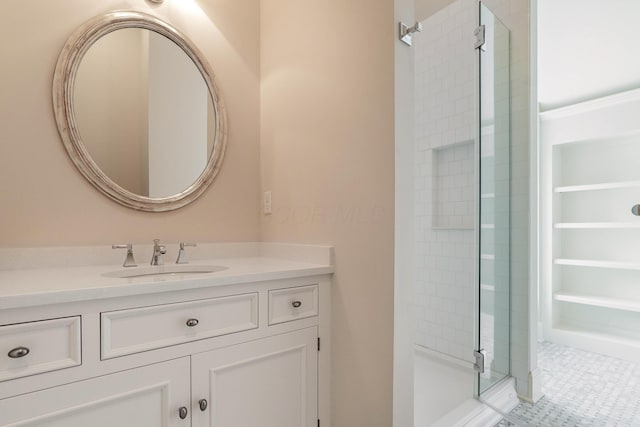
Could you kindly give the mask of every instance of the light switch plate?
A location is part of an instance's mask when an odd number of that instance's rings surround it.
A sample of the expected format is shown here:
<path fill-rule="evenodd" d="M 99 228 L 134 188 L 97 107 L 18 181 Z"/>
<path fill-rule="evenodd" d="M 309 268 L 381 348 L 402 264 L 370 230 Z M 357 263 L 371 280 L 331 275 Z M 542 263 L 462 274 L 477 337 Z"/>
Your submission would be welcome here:
<path fill-rule="evenodd" d="M 264 192 L 263 201 L 263 211 L 265 215 L 268 215 L 272 214 L 272 195 L 271 191 L 266 191 Z"/>

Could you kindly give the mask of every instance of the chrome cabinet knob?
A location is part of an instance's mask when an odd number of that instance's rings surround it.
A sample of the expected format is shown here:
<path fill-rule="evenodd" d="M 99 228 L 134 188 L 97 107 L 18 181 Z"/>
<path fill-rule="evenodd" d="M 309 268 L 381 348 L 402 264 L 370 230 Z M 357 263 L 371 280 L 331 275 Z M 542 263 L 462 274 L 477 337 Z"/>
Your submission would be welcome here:
<path fill-rule="evenodd" d="M 300 301 L 294 301 L 293 300 L 292 305 L 294 308 L 298 308 L 302 306 L 302 302 Z"/>
<path fill-rule="evenodd" d="M 183 407 L 180 407 L 178 411 L 179 417 L 179 418 L 184 420 L 187 416 L 188 414 L 188 410 L 186 407 L 182 406 Z"/>
<path fill-rule="evenodd" d="M 198 319 L 192 318 L 187 320 L 186 325 L 189 327 L 194 327 L 198 325 L 199 323 Z"/>
<path fill-rule="evenodd" d="M 207 409 L 208 403 L 206 399 L 200 399 L 198 403 L 199 403 L 199 407 L 201 411 L 205 411 Z"/>
<path fill-rule="evenodd" d="M 30 352 L 29 348 L 23 347 L 17 347 L 8 352 L 8 357 L 15 359 L 21 358 L 27 356 Z"/>

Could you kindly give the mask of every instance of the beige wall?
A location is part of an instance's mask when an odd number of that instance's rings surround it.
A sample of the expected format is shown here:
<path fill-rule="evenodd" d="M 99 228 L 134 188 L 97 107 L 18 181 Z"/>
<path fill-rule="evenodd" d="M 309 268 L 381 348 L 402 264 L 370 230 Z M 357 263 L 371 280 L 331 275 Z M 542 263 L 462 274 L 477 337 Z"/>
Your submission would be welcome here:
<path fill-rule="evenodd" d="M 392 422 L 393 272 L 394 164 L 394 0 L 269 0 L 262 2 L 261 39 L 261 149 L 262 189 L 272 191 L 273 215 L 262 217 L 262 236 L 264 240 L 331 244 L 335 246 L 336 266 L 333 287 L 332 409 L 334 427 L 389 427 Z"/>
<path fill-rule="evenodd" d="M 4 78 L 0 85 L 0 122 L 3 134 L 0 146 L 0 247 L 97 244 L 131 242 L 149 243 L 155 236 L 164 240 L 226 241 L 257 240 L 334 244 L 337 261 L 333 295 L 332 398 L 334 427 L 389 427 L 392 415 L 394 133 L 394 41 L 393 0 L 263 0 L 171 0 L 157 7 L 143 0 L 88 2 L 84 0 L 1 0 L 0 23 L 7 34 L 19 35 L 19 42 L 0 44 Z M 58 54 L 70 33 L 89 18 L 112 9 L 134 9 L 154 13 L 182 30 L 200 46 L 215 70 L 228 112 L 230 133 L 227 153 L 221 173 L 203 198 L 179 211 L 157 214 L 138 212 L 119 206 L 97 192 L 73 167 L 57 134 L 51 106 L 52 75 Z M 259 216 L 260 179 L 264 190 L 273 190 L 273 216 Z"/>
<path fill-rule="evenodd" d="M 201 0 L 169 1 L 157 6 L 143 0 L 104 0 L 97 2 L 82 0 L 2 0 L 0 7 L 0 25 L 7 36 L 0 45 L 2 72 L 0 107 L 0 247 L 129 243 L 148 243 L 156 237 L 166 241 L 230 241 L 255 240 L 259 238 L 259 0 Z M 201 48 L 215 71 L 228 112 L 230 129 L 227 154 L 220 174 L 206 193 L 195 203 L 177 211 L 156 214 L 139 212 L 120 206 L 96 191 L 75 169 L 64 149 L 53 118 L 51 95 L 52 77 L 58 54 L 71 32 L 90 17 L 115 9 L 132 9 L 157 15 L 180 29 Z"/>

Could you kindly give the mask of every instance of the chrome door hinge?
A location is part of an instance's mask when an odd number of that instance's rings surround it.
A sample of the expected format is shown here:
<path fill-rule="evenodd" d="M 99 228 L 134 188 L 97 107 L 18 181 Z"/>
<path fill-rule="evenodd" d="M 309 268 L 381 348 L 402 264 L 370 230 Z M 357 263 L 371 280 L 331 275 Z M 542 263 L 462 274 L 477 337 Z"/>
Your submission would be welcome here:
<path fill-rule="evenodd" d="M 318 336 L 317 341 L 317 350 L 320 351 L 320 339 Z"/>
<path fill-rule="evenodd" d="M 485 350 L 481 349 L 480 350 L 474 351 L 474 356 L 475 362 L 473 366 L 474 370 L 475 371 L 481 374 L 485 372 L 485 358 L 484 351 Z"/>
<path fill-rule="evenodd" d="M 479 49 L 486 50 L 484 49 L 485 41 L 485 25 L 480 25 L 475 29 L 474 34 L 476 38 L 476 41 L 474 45 L 474 49 Z"/>

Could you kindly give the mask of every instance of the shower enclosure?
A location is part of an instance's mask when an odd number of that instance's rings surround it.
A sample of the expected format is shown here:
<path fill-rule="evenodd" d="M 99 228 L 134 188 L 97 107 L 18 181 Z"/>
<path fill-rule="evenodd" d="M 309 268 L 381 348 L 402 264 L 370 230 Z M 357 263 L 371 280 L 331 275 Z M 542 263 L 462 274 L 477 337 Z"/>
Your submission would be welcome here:
<path fill-rule="evenodd" d="M 451 419 L 442 420 L 462 407 L 478 407 L 475 397 L 482 398 L 484 393 L 510 375 L 510 290 L 511 260 L 510 185 L 511 139 L 510 116 L 510 50 L 509 31 L 484 4 L 474 0 L 457 0 L 421 21 L 423 32 L 413 36 L 415 92 L 415 124 L 413 208 L 415 224 L 415 280 L 413 293 L 416 312 L 414 396 L 416 426 L 431 425 L 441 419 L 441 425 L 453 425 Z"/>

